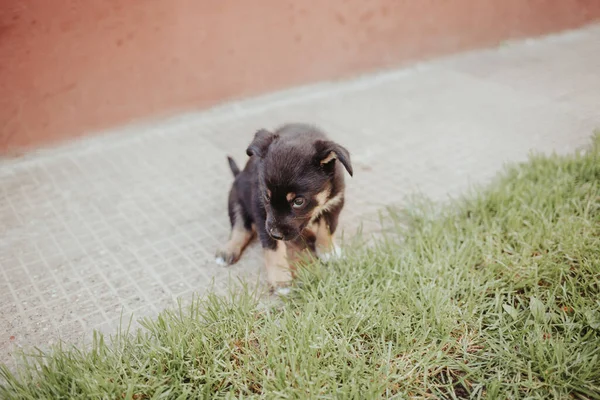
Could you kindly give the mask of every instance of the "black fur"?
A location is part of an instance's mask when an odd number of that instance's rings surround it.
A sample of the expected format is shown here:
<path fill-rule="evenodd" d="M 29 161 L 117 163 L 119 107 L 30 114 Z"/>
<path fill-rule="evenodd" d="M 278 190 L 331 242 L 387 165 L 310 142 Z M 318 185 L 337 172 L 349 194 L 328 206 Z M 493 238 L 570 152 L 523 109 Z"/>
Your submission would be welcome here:
<path fill-rule="evenodd" d="M 236 177 L 240 172 L 240 170 L 236 163 L 232 158 L 228 156 L 228 161 L 229 165 L 234 177 Z"/>
<path fill-rule="evenodd" d="M 262 129 L 257 132 L 247 150 L 249 159 L 241 173 L 233 160 L 229 157 L 229 164 L 235 178 L 229 197 L 229 213 L 232 226 L 236 223 L 236 218 L 242 218 L 245 228 L 249 230 L 254 225 L 263 248 L 275 250 L 278 239 L 288 241 L 308 238 L 308 245 L 314 249 L 314 234 L 310 245 L 311 234 L 305 231 L 308 222 L 325 218 L 332 234 L 337 229 L 339 212 L 343 209 L 344 175 L 344 167 L 352 177 L 353 172 L 349 152 L 343 147 L 329 140 L 324 133 L 315 127 L 303 124 L 287 124 L 273 132 Z M 317 216 L 314 211 L 318 205 L 315 196 L 329 189 L 328 200 L 337 196 L 338 202 L 328 210 Z M 304 204 L 299 208 L 292 207 L 293 201 L 287 198 L 289 193 L 293 193 L 304 198 Z M 336 153 L 327 163 L 323 163 L 332 152 Z"/>

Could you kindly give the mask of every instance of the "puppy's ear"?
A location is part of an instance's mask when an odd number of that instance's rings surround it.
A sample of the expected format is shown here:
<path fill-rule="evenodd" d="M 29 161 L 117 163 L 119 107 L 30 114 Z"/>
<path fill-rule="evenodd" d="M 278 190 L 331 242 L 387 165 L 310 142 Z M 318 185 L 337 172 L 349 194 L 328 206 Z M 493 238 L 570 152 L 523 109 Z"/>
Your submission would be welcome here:
<path fill-rule="evenodd" d="M 246 151 L 247 155 L 250 156 L 256 155 L 258 157 L 262 158 L 266 153 L 271 143 L 279 136 L 275 134 L 264 129 L 262 129 L 256 132 L 253 140 L 250 144 Z"/>
<path fill-rule="evenodd" d="M 342 146 L 334 142 L 320 140 L 315 142 L 316 156 L 318 163 L 322 166 L 330 165 L 330 163 L 334 163 L 336 159 L 340 161 L 350 175 L 353 176 L 353 171 L 349 151 Z"/>

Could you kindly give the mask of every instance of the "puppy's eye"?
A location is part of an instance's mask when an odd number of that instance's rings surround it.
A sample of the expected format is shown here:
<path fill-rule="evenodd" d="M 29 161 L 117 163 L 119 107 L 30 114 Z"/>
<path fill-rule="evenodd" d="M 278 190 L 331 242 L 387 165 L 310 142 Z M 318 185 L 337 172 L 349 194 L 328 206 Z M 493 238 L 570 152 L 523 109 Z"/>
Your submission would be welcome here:
<path fill-rule="evenodd" d="M 296 197 L 292 202 L 292 207 L 296 209 L 298 209 L 302 208 L 305 204 L 305 199 L 302 197 Z"/>

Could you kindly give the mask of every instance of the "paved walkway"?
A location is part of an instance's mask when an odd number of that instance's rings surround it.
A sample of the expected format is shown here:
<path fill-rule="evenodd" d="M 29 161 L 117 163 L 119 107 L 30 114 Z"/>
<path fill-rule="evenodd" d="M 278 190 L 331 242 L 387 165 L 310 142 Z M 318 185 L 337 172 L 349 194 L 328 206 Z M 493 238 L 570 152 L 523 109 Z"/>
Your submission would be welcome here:
<path fill-rule="evenodd" d="M 59 338 L 74 342 L 95 328 L 114 333 L 122 311 L 140 316 L 152 315 L 172 304 L 177 296 L 190 297 L 193 292 L 206 292 L 213 280 L 218 290 L 223 290 L 230 276 L 254 279 L 263 270 L 258 245 L 253 245 L 237 265 L 227 269 L 213 263 L 214 250 L 228 235 L 226 198 L 231 179 L 225 156 L 230 153 L 242 164 L 245 160 L 244 151 L 255 130 L 291 121 L 314 122 L 351 150 L 356 176 L 350 180 L 342 226 L 349 235 L 363 222 L 374 230 L 377 210 L 388 204 L 402 204 L 404 198 L 418 191 L 438 200 L 461 193 L 472 184 L 486 182 L 507 162 L 524 160 L 531 150 L 566 153 L 586 144 L 600 122 L 600 24 L 582 30 L 453 57 L 339 83 L 325 83 L 227 105 L 207 112 L 189 114 L 141 126 L 127 127 L 103 136 L 89 139 L 18 159 L 0 161 L 0 362 L 11 362 L 11 353 L 16 346 L 46 346 Z"/>

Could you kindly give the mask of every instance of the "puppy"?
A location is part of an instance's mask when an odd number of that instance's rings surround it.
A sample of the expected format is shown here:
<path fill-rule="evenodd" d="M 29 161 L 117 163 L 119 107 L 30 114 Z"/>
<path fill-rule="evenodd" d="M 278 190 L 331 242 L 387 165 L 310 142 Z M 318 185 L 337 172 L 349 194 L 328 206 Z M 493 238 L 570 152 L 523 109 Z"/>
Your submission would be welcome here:
<path fill-rule="evenodd" d="M 235 179 L 229 194 L 228 208 L 231 225 L 230 240 L 217 253 L 216 262 L 225 265 L 235 263 L 256 231 L 263 248 L 268 282 L 274 288 L 286 286 L 293 278 L 287 256 L 287 245 L 293 242 L 301 242 L 319 257 L 326 260 L 333 256 L 339 256 L 341 252 L 334 242 L 334 236 L 338 223 L 338 218 L 344 204 L 344 167 L 351 177 L 353 173 L 349 152 L 342 146 L 329 140 L 324 133 L 315 127 L 303 124 L 287 124 L 273 132 L 262 129 L 258 131 L 246 151 L 249 158 L 242 172 L 231 157 L 227 157 Z"/>

